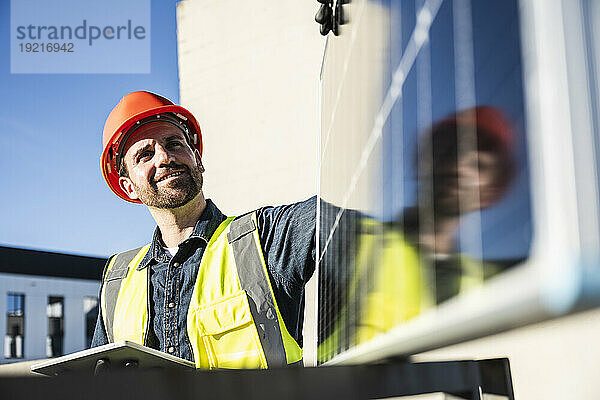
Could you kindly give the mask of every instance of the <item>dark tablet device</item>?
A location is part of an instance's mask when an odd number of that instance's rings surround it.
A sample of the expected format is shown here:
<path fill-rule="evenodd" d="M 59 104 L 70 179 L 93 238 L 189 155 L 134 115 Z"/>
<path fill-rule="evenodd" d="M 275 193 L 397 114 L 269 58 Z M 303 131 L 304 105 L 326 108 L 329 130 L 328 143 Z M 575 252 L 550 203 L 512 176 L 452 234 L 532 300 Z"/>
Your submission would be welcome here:
<path fill-rule="evenodd" d="M 51 359 L 32 365 L 30 371 L 46 375 L 54 376 L 69 372 L 84 373 L 90 372 L 90 374 L 109 371 L 124 368 L 155 369 L 159 368 L 178 369 L 195 369 L 195 363 L 128 341 L 121 341 Z"/>

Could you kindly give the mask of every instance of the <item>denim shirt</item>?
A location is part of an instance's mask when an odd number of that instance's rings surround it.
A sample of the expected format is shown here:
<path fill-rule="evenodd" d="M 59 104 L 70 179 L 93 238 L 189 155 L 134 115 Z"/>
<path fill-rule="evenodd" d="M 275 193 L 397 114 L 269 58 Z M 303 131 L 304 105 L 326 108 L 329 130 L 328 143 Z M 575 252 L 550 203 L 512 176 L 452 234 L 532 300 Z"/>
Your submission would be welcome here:
<path fill-rule="evenodd" d="M 200 263 L 208 242 L 217 228 L 226 218 L 213 202 L 209 199 L 189 238 L 180 243 L 177 253 L 172 257 L 164 250 L 159 227 L 155 229 L 150 249 L 140 263 L 140 268 L 150 268 L 151 293 L 150 328 L 147 342 L 148 346 L 194 362 L 193 354 L 187 332 L 187 314 Z M 278 306 L 287 330 L 302 348 L 302 333 L 304 302 L 304 286 L 315 270 L 315 256 L 316 196 L 302 202 L 276 207 L 264 207 L 257 210 L 258 230 L 270 280 Z M 95 347 L 108 343 L 100 309 L 91 346 Z"/>

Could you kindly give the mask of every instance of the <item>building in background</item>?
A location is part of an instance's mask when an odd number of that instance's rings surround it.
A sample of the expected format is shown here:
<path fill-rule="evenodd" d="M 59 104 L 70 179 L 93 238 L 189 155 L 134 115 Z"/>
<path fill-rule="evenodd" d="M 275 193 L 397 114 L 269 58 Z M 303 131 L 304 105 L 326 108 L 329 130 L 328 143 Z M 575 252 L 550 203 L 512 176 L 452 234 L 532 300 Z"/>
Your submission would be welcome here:
<path fill-rule="evenodd" d="M 39 359 L 59 356 L 88 348 L 91 342 L 98 313 L 98 297 L 101 276 L 106 260 L 101 258 L 71 255 L 6 247 L 0 247 L 0 332 L 4 332 L 4 341 L 3 352 L 0 356 L 0 363 Z"/>

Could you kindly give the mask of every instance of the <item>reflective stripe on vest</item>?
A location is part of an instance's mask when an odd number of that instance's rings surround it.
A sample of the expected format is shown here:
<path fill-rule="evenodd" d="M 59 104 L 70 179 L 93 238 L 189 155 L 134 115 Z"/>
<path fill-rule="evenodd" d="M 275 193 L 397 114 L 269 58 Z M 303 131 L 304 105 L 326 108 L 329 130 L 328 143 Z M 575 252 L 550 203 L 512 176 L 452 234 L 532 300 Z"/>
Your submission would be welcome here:
<path fill-rule="evenodd" d="M 227 218 L 216 230 L 208 243 L 201 261 L 187 316 L 187 330 L 197 368 L 263 368 L 296 363 L 302 360 L 302 350 L 288 332 L 282 319 L 271 287 L 256 227 L 256 216 L 253 212 L 237 219 Z M 141 344 L 145 342 L 149 315 L 142 305 L 147 303 L 149 288 L 148 272 L 136 269 L 147 250 L 147 246 L 137 252 L 133 260 L 127 264 L 126 275 L 121 272 L 109 272 L 117 266 L 117 261 L 125 259 L 124 253 L 116 256 L 109 264 L 106 275 L 113 280 L 104 282 L 102 294 L 102 313 L 111 309 L 111 303 L 115 303 L 112 322 L 107 323 L 110 314 L 104 315 L 105 325 L 110 342 L 123 340 L 122 334 L 138 330 L 135 338 L 130 334 L 127 339 Z M 120 306 L 121 300 L 135 299 L 128 308 Z M 113 283 L 107 289 L 120 275 L 121 285 Z M 133 255 L 132 250 L 128 255 L 130 260 Z M 110 326 L 114 332 L 108 332 Z"/>
<path fill-rule="evenodd" d="M 136 268 L 151 246 L 147 245 L 140 248 L 121 253 L 113 257 L 109 263 L 104 277 L 101 295 L 101 303 L 103 320 L 109 342 L 113 342 L 121 340 L 129 340 L 143 345 L 147 335 L 148 326 L 147 321 L 149 313 L 149 305 L 147 293 L 146 271 L 142 274 L 127 273 Z M 113 325 L 114 315 L 129 315 L 132 323 L 125 325 L 119 325 L 116 329 Z M 142 304 L 146 307 L 138 307 Z"/>

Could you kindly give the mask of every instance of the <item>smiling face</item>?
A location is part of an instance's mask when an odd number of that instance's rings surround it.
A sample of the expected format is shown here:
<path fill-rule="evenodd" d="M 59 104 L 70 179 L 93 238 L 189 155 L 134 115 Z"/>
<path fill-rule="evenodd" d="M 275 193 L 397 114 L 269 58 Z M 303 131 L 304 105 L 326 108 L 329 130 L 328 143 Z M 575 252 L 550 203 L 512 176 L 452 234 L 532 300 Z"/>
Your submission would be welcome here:
<path fill-rule="evenodd" d="M 202 174 L 204 170 L 198 150 L 193 150 L 187 143 L 183 132 L 175 126 L 167 122 L 156 121 L 145 125 L 139 128 L 128 141 L 125 147 L 123 161 L 126 167 L 127 174 L 119 179 L 120 186 L 131 199 L 138 199 L 147 206 L 158 208 L 175 208 L 183 206 L 193 199 L 202 191 Z"/>

